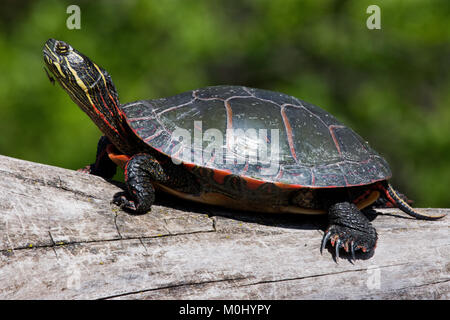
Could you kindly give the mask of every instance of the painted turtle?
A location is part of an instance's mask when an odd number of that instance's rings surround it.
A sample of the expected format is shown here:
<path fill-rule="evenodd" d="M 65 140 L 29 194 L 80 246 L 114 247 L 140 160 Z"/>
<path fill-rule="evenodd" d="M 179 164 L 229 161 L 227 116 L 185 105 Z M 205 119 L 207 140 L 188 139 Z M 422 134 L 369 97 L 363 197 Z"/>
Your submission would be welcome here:
<path fill-rule="evenodd" d="M 91 118 L 104 134 L 98 143 L 96 162 L 84 169 L 90 173 L 111 179 L 116 171 L 116 166 L 123 168 L 128 192 L 116 196 L 113 201 L 128 211 L 142 213 L 149 211 L 155 199 L 155 188 L 184 199 L 236 209 L 263 212 L 305 213 L 309 214 L 328 213 L 329 225 L 324 235 L 321 250 L 329 240 L 335 248 L 338 257 L 340 247 L 353 254 L 357 248 L 367 253 L 376 247 L 377 233 L 361 210 L 381 197 L 410 215 L 422 219 L 436 219 L 443 216 L 430 216 L 411 208 L 388 183 L 391 173 L 388 163 L 357 134 L 320 108 L 291 96 L 275 92 L 238 86 L 217 86 L 194 90 L 166 98 L 120 104 L 117 91 L 109 74 L 95 63 L 63 41 L 49 39 L 44 46 L 43 53 L 46 66 L 75 103 Z"/>

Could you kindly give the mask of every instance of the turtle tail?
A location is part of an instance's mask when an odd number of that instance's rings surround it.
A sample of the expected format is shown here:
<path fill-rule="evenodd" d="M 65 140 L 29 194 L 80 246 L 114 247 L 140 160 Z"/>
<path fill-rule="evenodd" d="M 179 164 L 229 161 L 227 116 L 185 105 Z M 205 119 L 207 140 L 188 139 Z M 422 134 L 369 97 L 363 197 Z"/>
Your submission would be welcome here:
<path fill-rule="evenodd" d="M 435 220 L 443 217 L 447 214 L 440 214 L 432 215 L 421 212 L 413 208 L 405 201 L 401 198 L 390 184 L 387 184 L 387 186 L 382 188 L 387 199 L 391 202 L 398 208 L 409 215 L 418 219 L 427 220 Z"/>

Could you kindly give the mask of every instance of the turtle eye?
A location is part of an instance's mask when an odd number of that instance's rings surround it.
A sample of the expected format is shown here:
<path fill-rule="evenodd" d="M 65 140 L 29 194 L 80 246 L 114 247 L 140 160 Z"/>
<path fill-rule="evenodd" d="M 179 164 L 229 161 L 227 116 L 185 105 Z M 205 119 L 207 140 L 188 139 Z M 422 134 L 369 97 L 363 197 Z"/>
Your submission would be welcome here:
<path fill-rule="evenodd" d="M 69 50 L 69 46 L 64 43 L 60 42 L 58 42 L 55 47 L 55 49 L 56 53 L 61 54 L 66 54 Z"/>

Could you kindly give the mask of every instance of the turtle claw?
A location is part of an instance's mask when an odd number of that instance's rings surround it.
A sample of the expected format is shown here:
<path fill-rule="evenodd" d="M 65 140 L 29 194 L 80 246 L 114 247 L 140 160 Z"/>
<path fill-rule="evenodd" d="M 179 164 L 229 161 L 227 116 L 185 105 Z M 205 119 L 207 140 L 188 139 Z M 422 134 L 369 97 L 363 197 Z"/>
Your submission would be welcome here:
<path fill-rule="evenodd" d="M 338 225 L 332 225 L 326 232 L 322 240 L 320 252 L 322 253 L 328 242 L 330 242 L 331 246 L 334 247 L 335 258 L 336 263 L 341 256 L 340 253 L 340 248 L 344 249 L 347 254 L 351 255 L 347 258 L 351 261 L 356 261 L 356 251 L 360 250 L 365 253 L 372 252 L 375 247 L 376 239 L 376 233 L 375 237 L 369 236 L 359 231 L 350 229 L 350 228 Z"/>
<path fill-rule="evenodd" d="M 353 261 L 354 260 L 356 260 L 355 251 L 355 246 L 354 241 L 351 241 L 350 244 L 350 249 Z"/>
<path fill-rule="evenodd" d="M 328 241 L 331 236 L 331 232 L 327 231 L 322 240 L 321 249 L 320 247 L 320 252 L 322 255 L 323 250 L 325 247 Z"/>
<path fill-rule="evenodd" d="M 113 203 L 117 205 L 122 209 L 128 210 L 129 211 L 134 212 L 136 211 L 136 207 L 134 201 L 130 200 L 127 199 L 124 192 L 120 192 L 116 194 L 113 199 Z"/>
<path fill-rule="evenodd" d="M 338 261 L 339 257 L 339 250 L 341 246 L 342 243 L 338 238 L 335 245 L 335 253 L 336 261 Z"/>

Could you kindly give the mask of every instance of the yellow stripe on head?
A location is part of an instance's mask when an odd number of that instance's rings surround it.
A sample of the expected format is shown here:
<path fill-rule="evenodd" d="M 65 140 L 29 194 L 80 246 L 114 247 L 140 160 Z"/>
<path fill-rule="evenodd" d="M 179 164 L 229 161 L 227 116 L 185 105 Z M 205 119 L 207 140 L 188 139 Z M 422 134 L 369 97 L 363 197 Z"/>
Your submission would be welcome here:
<path fill-rule="evenodd" d="M 51 49 L 50 48 L 47 44 L 46 42 L 45 46 L 48 50 L 49 53 L 53 55 L 52 56 L 57 60 L 55 61 L 60 61 L 59 57 L 58 56 L 54 54 L 53 50 Z"/>
<path fill-rule="evenodd" d="M 78 75 L 76 71 L 71 67 L 69 62 L 68 61 L 67 57 L 64 57 L 65 60 L 68 67 L 68 68 L 74 77 L 78 85 L 85 93 L 91 105 L 94 105 L 92 100 L 89 94 L 88 89 L 84 83 Z"/>
<path fill-rule="evenodd" d="M 94 62 L 93 64 L 94 66 L 97 70 L 103 79 L 104 85 L 105 83 L 105 88 L 107 88 L 107 85 L 106 80 L 103 74 L 103 73 L 98 66 L 98 64 L 97 66 Z"/>
<path fill-rule="evenodd" d="M 55 65 L 55 66 L 60 74 L 61 74 L 62 77 L 65 78 L 65 76 L 61 69 L 60 64 L 56 62 L 52 64 Z"/>

